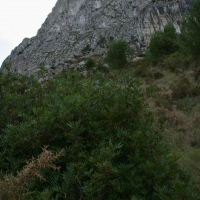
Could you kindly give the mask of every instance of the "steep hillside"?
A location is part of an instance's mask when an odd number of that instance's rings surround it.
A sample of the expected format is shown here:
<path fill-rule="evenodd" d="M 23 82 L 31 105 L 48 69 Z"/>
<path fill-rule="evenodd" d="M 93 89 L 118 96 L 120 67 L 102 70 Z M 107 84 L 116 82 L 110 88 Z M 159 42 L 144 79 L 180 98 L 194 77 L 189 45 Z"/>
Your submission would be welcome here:
<path fill-rule="evenodd" d="M 40 66 L 44 66 L 49 72 L 49 76 L 53 73 L 58 73 L 64 69 L 71 67 L 76 68 L 82 57 L 94 54 L 101 55 L 105 50 L 108 44 L 114 39 L 123 39 L 127 41 L 133 49 L 135 49 L 140 52 L 144 50 L 149 41 L 151 36 L 155 31 L 163 28 L 169 22 L 173 23 L 177 30 L 180 31 L 180 21 L 182 16 L 188 8 L 192 0 L 164 1 L 142 0 L 70 0 L 59 0 L 38 32 L 36 36 L 30 39 L 26 38 L 19 46 L 14 49 L 9 57 L 5 61 L 3 65 L 7 63 L 11 65 L 13 73 L 31 74 L 35 73 Z"/>
<path fill-rule="evenodd" d="M 58 199 L 111 200 L 118 199 L 137 200 L 141 199 L 150 200 L 180 199 L 189 200 L 199 200 L 199 189 L 200 181 L 199 166 L 200 140 L 199 136 L 200 108 L 199 102 L 200 90 L 197 84 L 199 80 L 195 79 L 192 66 L 189 70 L 184 70 L 184 64 L 174 71 L 170 69 L 169 64 L 162 67 L 163 62 L 152 66 L 147 60 L 142 60 L 132 63 L 124 69 L 110 70 L 106 72 L 92 71 L 85 77 L 78 73 L 67 71 L 41 84 L 29 77 L 9 74 L 0 76 L 1 95 L 0 102 L 0 163 L 1 167 L 0 180 L 0 199 L 25 199 Z M 182 77 L 185 73 L 191 81 L 187 82 Z M 180 78 L 176 78 L 176 74 L 180 74 Z M 179 94 L 176 88 L 181 89 Z M 185 85 L 182 89 L 179 85 Z"/>
<path fill-rule="evenodd" d="M 88 0 L 76 1 L 69 1 L 59 0 L 35 38 L 25 40 L 12 53 L 3 64 L 3 70 L 0 71 L 0 200 L 52 199 L 89 200 L 200 200 L 200 62 L 200 12 L 200 0 L 193 1 L 191 9 L 179 25 L 182 14 L 187 11 L 190 4 L 184 1 L 153 2 L 149 1 L 92 1 Z M 140 56 L 148 45 L 148 51 Z M 181 25 L 181 33 L 178 32 Z"/>

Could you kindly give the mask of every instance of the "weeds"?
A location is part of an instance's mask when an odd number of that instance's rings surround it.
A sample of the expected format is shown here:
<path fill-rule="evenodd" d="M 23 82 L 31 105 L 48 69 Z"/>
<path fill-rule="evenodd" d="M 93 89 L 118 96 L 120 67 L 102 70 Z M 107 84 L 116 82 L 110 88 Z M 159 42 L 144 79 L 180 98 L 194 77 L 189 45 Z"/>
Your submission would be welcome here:
<path fill-rule="evenodd" d="M 175 99 L 179 99 L 188 97 L 192 97 L 199 96 L 200 94 L 200 87 L 197 85 L 191 82 L 185 74 L 182 74 L 179 78 L 177 82 L 171 85 L 172 95 L 173 98 Z"/>
<path fill-rule="evenodd" d="M 45 178 L 40 174 L 40 170 L 44 168 L 47 168 L 55 170 L 59 170 L 59 166 L 58 168 L 53 162 L 57 160 L 62 156 L 64 155 L 64 150 L 62 150 L 54 154 L 49 150 L 45 147 L 42 152 L 38 157 L 39 158 L 33 158 L 29 161 L 28 161 L 26 165 L 16 176 L 10 175 L 5 175 L 1 181 L 0 182 L 0 199 L 3 200 L 18 200 L 27 199 L 29 194 L 26 188 L 27 185 L 32 178 L 37 178 L 40 180 L 45 180 Z"/>

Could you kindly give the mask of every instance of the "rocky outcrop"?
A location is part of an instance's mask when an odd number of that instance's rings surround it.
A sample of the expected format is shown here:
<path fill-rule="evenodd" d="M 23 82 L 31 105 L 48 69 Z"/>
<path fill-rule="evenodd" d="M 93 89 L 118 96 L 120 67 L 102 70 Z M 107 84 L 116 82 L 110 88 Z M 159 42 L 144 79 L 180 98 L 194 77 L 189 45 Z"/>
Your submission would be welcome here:
<path fill-rule="evenodd" d="M 176 0 L 168 1 L 146 0 L 58 0 L 55 6 L 38 32 L 36 36 L 30 39 L 27 38 L 23 40 L 21 44 L 13 50 L 11 55 L 4 61 L 12 64 L 12 69 L 13 73 L 31 74 L 35 73 L 40 66 L 44 66 L 49 72 L 53 71 L 55 73 L 62 71 L 62 69 L 72 66 L 71 63 L 75 63 L 86 56 L 95 55 L 100 55 L 104 53 L 108 44 L 114 39 L 123 39 L 127 41 L 131 47 L 140 51 L 146 48 L 152 34 L 157 30 L 162 29 L 168 23 L 173 23 L 177 31 L 180 32 L 180 21 L 182 16 L 191 4 L 191 0 Z"/>

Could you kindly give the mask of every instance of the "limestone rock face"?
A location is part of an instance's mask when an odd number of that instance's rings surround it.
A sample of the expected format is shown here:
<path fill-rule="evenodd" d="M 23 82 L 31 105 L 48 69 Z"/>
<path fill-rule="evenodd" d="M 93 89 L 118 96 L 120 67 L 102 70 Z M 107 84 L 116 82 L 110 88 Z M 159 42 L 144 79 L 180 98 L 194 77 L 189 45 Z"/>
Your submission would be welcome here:
<path fill-rule="evenodd" d="M 104 53 L 108 44 L 114 39 L 122 39 L 127 41 L 131 47 L 139 51 L 145 49 L 149 42 L 152 34 L 157 30 L 163 29 L 164 26 L 168 23 L 173 23 L 177 31 L 180 31 L 180 21 L 182 16 L 188 9 L 191 3 L 191 0 L 172 0 L 168 1 L 164 0 L 160 1 L 154 0 L 58 0 L 55 6 L 40 29 L 35 37 L 29 39 L 25 38 L 19 46 L 14 49 L 9 57 L 4 61 L 12 64 L 12 70 L 14 73 L 33 74 L 38 70 L 40 66 L 44 66 L 49 71 L 53 70 L 59 72 L 64 68 L 68 68 L 74 62 L 85 56 L 96 55 L 100 55 Z"/>

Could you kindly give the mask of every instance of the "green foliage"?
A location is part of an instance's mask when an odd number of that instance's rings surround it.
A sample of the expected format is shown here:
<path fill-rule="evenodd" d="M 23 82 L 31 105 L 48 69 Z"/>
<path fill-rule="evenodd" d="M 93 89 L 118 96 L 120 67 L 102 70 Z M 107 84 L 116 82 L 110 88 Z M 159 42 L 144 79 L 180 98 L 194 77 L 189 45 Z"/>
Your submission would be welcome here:
<path fill-rule="evenodd" d="M 121 40 L 117 40 L 119 41 L 114 41 L 109 45 L 108 50 L 106 56 L 106 61 L 109 65 L 110 67 L 115 68 L 122 68 L 127 64 L 127 60 L 128 46 L 126 42 Z"/>
<path fill-rule="evenodd" d="M 129 77 L 114 80 L 100 73 L 88 79 L 84 79 L 78 74 L 73 74 L 66 77 L 58 77 L 40 84 L 31 79 L 21 76 L 14 76 L 10 74 L 0 76 L 0 106 L 1 110 L 0 117 L 0 155 L 1 177 L 7 173 L 15 173 L 24 166 L 26 160 L 39 155 L 43 146 L 47 145 L 54 151 L 65 148 L 65 156 L 58 161 L 56 165 L 61 167 L 59 172 L 46 169 L 41 170 L 41 175 L 47 179 L 41 183 L 36 179 L 32 179 L 28 185 L 30 192 L 30 199 L 83 199 L 87 200 L 94 199 L 102 200 L 133 199 L 160 200 L 161 196 L 170 199 L 196 199 L 189 176 L 179 169 L 176 157 L 171 154 L 162 142 L 161 136 L 152 116 L 143 101 L 140 87 L 137 81 Z"/>
<path fill-rule="evenodd" d="M 192 55 L 196 57 L 200 55 L 200 33 L 199 35 L 200 29 L 200 12 L 199 14 L 200 6 L 200 0 L 194 0 L 192 4 L 192 7 L 188 14 L 183 20 L 181 26 L 181 34 L 177 34 L 173 25 L 169 24 L 165 26 L 164 31 L 157 31 L 152 37 L 150 42 L 149 47 L 148 57 L 153 60 L 157 60 L 158 58 L 163 56 L 165 55 L 169 55 L 177 51 L 177 50 L 181 50 L 183 54 L 188 54 Z"/>
<path fill-rule="evenodd" d="M 189 53 L 194 56 L 200 56 L 200 16 L 200 11 L 199 13 L 200 7 L 200 0 L 194 0 L 192 4 L 192 7 L 188 15 L 188 16 L 185 17 L 182 23 L 181 38 L 181 46 L 184 51 L 184 52 Z"/>
<path fill-rule="evenodd" d="M 87 60 L 85 64 L 87 70 L 88 70 L 95 69 L 93 68 L 97 65 L 96 64 L 94 60 L 90 58 L 90 59 Z"/>
<path fill-rule="evenodd" d="M 5 69 L 6 71 L 10 71 L 12 66 L 12 64 L 13 63 L 4 61 L 2 65 L 2 69 Z"/>
<path fill-rule="evenodd" d="M 157 59 L 162 56 L 164 55 L 168 55 L 178 50 L 177 39 L 177 34 L 175 29 L 173 25 L 171 24 L 169 24 L 164 27 L 164 31 L 159 31 L 155 32 L 151 39 L 149 46 L 149 54 L 148 56 L 153 60 Z"/>

